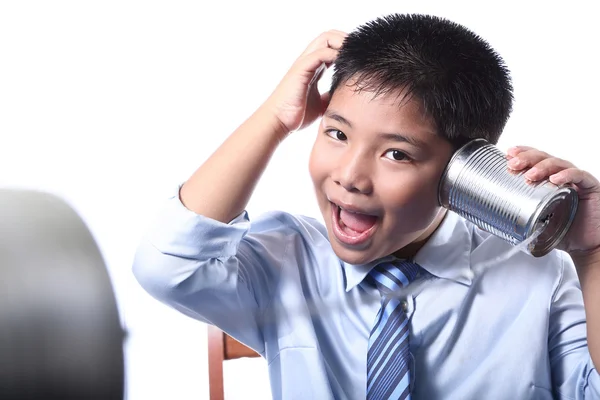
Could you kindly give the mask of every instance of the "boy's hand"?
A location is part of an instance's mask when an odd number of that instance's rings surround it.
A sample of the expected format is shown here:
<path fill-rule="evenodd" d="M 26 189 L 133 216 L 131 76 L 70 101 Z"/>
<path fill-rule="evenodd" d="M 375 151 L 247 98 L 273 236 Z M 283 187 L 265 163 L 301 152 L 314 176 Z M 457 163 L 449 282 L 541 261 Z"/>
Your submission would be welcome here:
<path fill-rule="evenodd" d="M 508 150 L 507 155 L 509 168 L 518 171 L 530 168 L 525 174 L 526 178 L 534 182 L 546 179 L 557 185 L 573 184 L 579 195 L 579 204 L 577 213 L 570 229 L 558 248 L 567 251 L 572 255 L 583 256 L 600 251 L 600 181 L 587 172 L 577 168 L 571 163 L 530 147 L 518 146 Z"/>
<path fill-rule="evenodd" d="M 324 113 L 329 101 L 329 93 L 319 94 L 317 84 L 326 67 L 328 67 L 334 62 L 347 34 L 340 31 L 332 30 L 322 34 L 311 43 L 295 62 L 271 95 L 265 104 L 276 116 L 286 134 L 293 131 L 306 127 Z"/>

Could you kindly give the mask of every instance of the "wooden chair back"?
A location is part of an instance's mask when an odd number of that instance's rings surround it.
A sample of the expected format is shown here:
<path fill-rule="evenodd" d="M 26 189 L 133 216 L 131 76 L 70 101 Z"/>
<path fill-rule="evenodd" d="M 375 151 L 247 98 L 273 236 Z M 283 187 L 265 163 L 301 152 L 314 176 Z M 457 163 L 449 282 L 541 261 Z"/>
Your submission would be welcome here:
<path fill-rule="evenodd" d="M 224 400 L 224 390 L 223 367 L 223 363 L 228 360 L 237 359 L 245 357 L 260 357 L 260 355 L 254 351 L 231 337 L 216 327 L 208 324 L 208 348 L 209 386 L 210 400 Z"/>

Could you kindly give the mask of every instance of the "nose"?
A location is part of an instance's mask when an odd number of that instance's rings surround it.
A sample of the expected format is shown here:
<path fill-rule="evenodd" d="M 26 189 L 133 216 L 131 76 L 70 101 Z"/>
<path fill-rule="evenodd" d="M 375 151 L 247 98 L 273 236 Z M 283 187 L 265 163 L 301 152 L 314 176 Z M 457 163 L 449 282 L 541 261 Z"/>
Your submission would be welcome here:
<path fill-rule="evenodd" d="M 338 165 L 333 172 L 332 178 L 335 183 L 350 192 L 364 194 L 368 194 L 372 192 L 373 188 L 370 172 L 371 170 L 365 157 L 351 152 L 348 152 L 345 156 L 340 159 Z"/>

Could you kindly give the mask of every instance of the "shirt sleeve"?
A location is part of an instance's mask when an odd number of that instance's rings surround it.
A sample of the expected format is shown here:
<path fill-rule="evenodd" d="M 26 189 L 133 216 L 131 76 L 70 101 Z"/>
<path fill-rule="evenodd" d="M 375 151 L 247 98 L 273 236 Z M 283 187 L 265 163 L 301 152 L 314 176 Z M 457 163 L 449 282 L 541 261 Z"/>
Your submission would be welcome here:
<path fill-rule="evenodd" d="M 586 319 L 582 293 L 573 261 L 564 253 L 562 257 L 563 263 L 562 276 L 554 295 L 550 310 L 549 331 L 549 340 L 548 344 L 554 389 L 558 398 L 565 399 L 600 399 L 600 377 L 591 359 L 587 344 Z"/>
<path fill-rule="evenodd" d="M 178 190 L 176 195 L 169 199 L 148 230 L 138 247 L 133 261 L 133 272 L 140 285 L 153 297 L 191 317 L 216 326 L 261 354 L 264 354 L 264 341 L 261 326 L 263 311 L 268 305 L 277 284 L 279 273 L 283 264 L 286 250 L 284 228 L 277 218 L 267 216 L 251 224 L 246 211 L 227 224 L 196 214 L 181 204 Z"/>

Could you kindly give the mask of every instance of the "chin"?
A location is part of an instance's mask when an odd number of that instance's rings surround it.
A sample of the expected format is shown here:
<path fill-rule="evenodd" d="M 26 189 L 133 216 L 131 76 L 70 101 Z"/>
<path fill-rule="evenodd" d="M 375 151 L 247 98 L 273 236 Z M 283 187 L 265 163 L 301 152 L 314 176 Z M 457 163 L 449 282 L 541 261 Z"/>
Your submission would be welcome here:
<path fill-rule="evenodd" d="M 333 250 L 337 257 L 341 260 L 349 264 L 355 265 L 359 265 L 368 263 L 380 257 L 375 256 L 370 252 L 363 250 L 355 250 L 349 249 L 331 240 L 336 240 L 330 237 L 330 242 Z"/>

